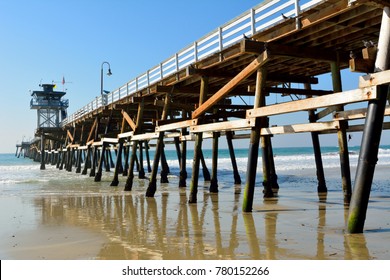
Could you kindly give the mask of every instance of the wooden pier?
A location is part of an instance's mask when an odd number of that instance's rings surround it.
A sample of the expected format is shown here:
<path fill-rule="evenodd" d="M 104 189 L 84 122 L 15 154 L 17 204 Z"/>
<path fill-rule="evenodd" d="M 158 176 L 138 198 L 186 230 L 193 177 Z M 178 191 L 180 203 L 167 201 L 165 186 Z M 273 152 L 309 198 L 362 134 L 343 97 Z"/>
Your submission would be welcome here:
<path fill-rule="evenodd" d="M 36 135 L 38 140 L 30 144 L 30 156 L 40 155 L 41 165 L 54 164 L 59 168 L 91 176 L 100 182 L 103 170 L 115 169 L 111 186 L 119 186 L 131 192 L 137 164 L 139 178 L 145 178 L 145 168 L 142 150 L 148 151 L 150 141 L 156 142 L 154 159 L 146 158 L 149 181 L 146 196 L 153 197 L 158 187 L 157 174 L 161 167 L 161 182 L 167 182 L 169 170 L 165 157 L 164 146 L 170 144 L 175 145 L 180 163 L 180 188 L 189 185 L 189 203 L 196 203 L 200 170 L 200 163 L 204 165 L 202 145 L 204 137 L 212 138 L 213 153 L 211 174 L 204 174 L 206 180 L 210 180 L 210 192 L 218 192 L 218 142 L 220 137 L 226 137 L 231 157 L 234 174 L 231 183 L 240 184 L 241 180 L 235 159 L 233 144 L 235 138 L 250 137 L 243 207 L 244 212 L 252 211 L 256 179 L 257 162 L 260 149 L 263 162 L 263 175 L 264 197 L 273 197 L 279 188 L 272 149 L 272 138 L 280 134 L 311 133 L 316 161 L 319 192 L 327 192 L 321 157 L 320 134 L 337 133 L 340 154 L 343 200 L 348 205 L 352 198 L 349 225 L 349 232 L 362 232 L 381 131 L 389 128 L 390 124 L 383 121 L 390 111 L 386 104 L 390 80 L 389 61 L 389 4 L 387 0 L 339 0 L 287 1 L 265 1 L 239 17 L 212 32 L 140 76 L 108 94 L 104 94 L 65 119 L 59 129 L 38 129 Z M 362 150 L 353 193 L 347 142 L 347 132 L 364 131 Z M 343 91 L 340 71 L 347 68 L 362 73 L 355 90 Z M 273 116 L 307 111 L 307 118 L 295 124 L 272 124 Z M 326 73 L 332 74 L 333 90 L 311 89 L 318 81 L 317 76 Z M 191 177 L 187 179 L 187 140 L 195 142 Z M 291 95 L 292 101 L 272 104 L 267 96 L 274 95 Z M 344 110 L 345 105 L 360 103 L 360 109 Z M 242 97 L 253 96 L 253 104 L 243 104 Z M 114 149 L 117 156 L 114 164 L 111 154 Z M 126 179 L 120 180 L 119 174 L 123 174 Z M 367 162 L 369 168 L 361 167 Z"/>

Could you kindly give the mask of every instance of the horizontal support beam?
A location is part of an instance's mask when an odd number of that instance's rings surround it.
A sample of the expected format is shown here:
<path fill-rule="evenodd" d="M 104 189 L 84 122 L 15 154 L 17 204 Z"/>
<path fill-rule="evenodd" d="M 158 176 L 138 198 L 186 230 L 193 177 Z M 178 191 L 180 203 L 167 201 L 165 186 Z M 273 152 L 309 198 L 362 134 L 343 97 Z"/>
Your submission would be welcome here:
<path fill-rule="evenodd" d="M 262 128 L 260 132 L 261 135 L 266 135 L 289 134 L 297 133 L 312 132 L 316 132 L 330 130 L 334 130 L 339 129 L 340 126 L 338 121 L 331 121 L 329 122 L 319 122 L 315 123 L 299 124 L 288 125 L 282 126 L 278 126 L 266 128 Z"/>
<path fill-rule="evenodd" d="M 125 138 L 132 137 L 134 134 L 134 132 L 132 131 L 128 132 L 126 132 L 118 134 L 118 138 L 123 139 L 121 138 Z"/>
<path fill-rule="evenodd" d="M 96 141 L 98 142 L 94 142 L 93 141 L 92 146 L 96 147 L 94 146 L 102 146 L 103 145 L 103 141 Z"/>
<path fill-rule="evenodd" d="M 324 96 L 317 97 L 294 101 L 277 104 L 254 109 L 248 110 L 247 113 L 247 118 L 259 117 L 263 117 L 282 114 L 315 109 L 319 108 L 345 104 L 366 101 L 378 98 L 377 97 L 377 92 L 376 87 L 368 87 L 368 88 L 352 90 L 350 91 L 337 93 Z"/>
<path fill-rule="evenodd" d="M 319 111 L 319 112 L 315 114 L 315 116 L 314 120 L 318 120 L 323 118 L 336 111 L 337 109 L 338 111 L 338 107 L 336 106 L 332 106 L 327 108 L 326 108 L 321 111 Z"/>
<path fill-rule="evenodd" d="M 109 143 L 116 144 L 118 143 L 118 138 L 110 138 L 104 137 L 106 138 L 102 138 L 101 141 L 105 143 Z"/>
<path fill-rule="evenodd" d="M 75 148 L 77 148 L 81 145 L 77 144 L 71 144 L 66 147 Z"/>
<path fill-rule="evenodd" d="M 360 124 L 362 125 L 352 125 L 347 128 L 347 132 L 360 132 L 364 130 L 364 124 Z M 387 130 L 390 129 L 390 123 L 388 122 L 384 122 L 382 128 L 383 130 Z"/>
<path fill-rule="evenodd" d="M 383 84 L 390 84 L 390 70 L 386 70 L 388 71 L 383 71 L 376 73 L 366 75 L 359 77 L 359 88 L 369 87 L 371 86 L 375 86 Z"/>
<path fill-rule="evenodd" d="M 255 126 L 255 119 L 241 119 L 243 120 L 239 120 L 227 121 L 221 122 L 208 124 L 192 126 L 190 128 L 190 133 L 211 132 L 222 131 L 241 130 L 245 130 Z"/>
<path fill-rule="evenodd" d="M 181 121 L 174 123 L 158 126 L 157 125 L 155 131 L 157 132 L 173 130 L 182 128 L 189 127 L 195 125 L 197 125 L 198 121 L 198 119 L 193 119 L 195 120 L 189 120 Z"/>
<path fill-rule="evenodd" d="M 135 135 L 131 138 L 131 141 L 136 141 L 145 140 L 154 139 L 159 137 L 159 133 L 151 132 L 153 133 L 147 133 Z"/>
<path fill-rule="evenodd" d="M 333 120 L 350 120 L 363 119 L 366 117 L 367 113 L 367 108 L 362 108 L 360 109 L 356 109 L 352 110 L 335 112 L 333 118 Z M 385 115 L 388 116 L 390 115 L 390 106 L 386 106 L 385 111 Z"/>
<path fill-rule="evenodd" d="M 164 135 L 165 137 L 163 138 L 172 138 L 179 137 L 181 136 L 181 132 L 174 132 L 172 133 L 168 133 Z"/>

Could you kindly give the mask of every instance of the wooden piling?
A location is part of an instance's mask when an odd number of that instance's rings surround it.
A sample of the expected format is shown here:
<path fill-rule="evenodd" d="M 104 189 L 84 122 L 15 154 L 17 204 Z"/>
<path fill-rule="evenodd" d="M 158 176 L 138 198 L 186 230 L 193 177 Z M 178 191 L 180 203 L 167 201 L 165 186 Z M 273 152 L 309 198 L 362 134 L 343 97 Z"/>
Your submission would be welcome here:
<path fill-rule="evenodd" d="M 124 140 L 120 139 L 118 144 L 118 148 L 116 162 L 116 166 L 115 166 L 113 179 L 110 185 L 111 186 L 118 186 L 119 184 L 119 178 L 118 180 L 120 169 L 120 165 L 122 165 L 122 157 L 123 141 Z"/>
<path fill-rule="evenodd" d="M 134 166 L 136 161 L 138 141 L 137 140 L 133 140 L 131 150 L 130 160 L 127 178 L 124 191 L 130 191 L 132 190 L 134 175 Z M 138 134 L 141 131 L 142 127 L 142 121 L 144 109 L 144 104 L 143 99 L 138 105 L 137 117 L 135 127 L 133 124 L 133 129 L 134 135 Z"/>
<path fill-rule="evenodd" d="M 41 134 L 41 141 L 40 146 L 41 156 L 40 163 L 41 161 L 40 170 L 45 170 L 45 136 L 43 132 Z"/>
<path fill-rule="evenodd" d="M 317 187 L 317 191 L 318 193 L 322 193 L 327 192 L 326 182 L 325 177 L 322 158 L 321 149 L 318 132 L 311 132 L 311 136 L 314 154 L 315 160 L 316 169 L 317 183 L 318 181 Z M 309 110 L 308 113 L 309 117 L 309 121 L 310 123 L 314 123 L 316 122 L 315 111 L 313 110 Z M 311 85 L 307 83 L 306 82 L 304 86 L 306 90 L 311 90 Z M 311 99 L 312 96 L 307 97 Z"/>
<path fill-rule="evenodd" d="M 270 189 L 274 192 L 272 193 L 276 193 L 279 191 L 278 178 L 276 171 L 274 157 L 272 143 L 271 138 L 273 136 L 269 136 L 268 139 L 267 148 L 268 146 L 268 153 L 270 168 Z"/>
<path fill-rule="evenodd" d="M 174 141 L 175 147 L 176 152 L 179 164 L 180 164 L 181 160 L 181 156 L 180 143 L 179 137 L 174 137 Z"/>
<path fill-rule="evenodd" d="M 88 145 L 87 150 L 87 152 L 85 158 L 83 169 L 81 174 L 84 175 L 86 175 L 88 171 L 88 169 L 91 164 L 91 145 Z"/>
<path fill-rule="evenodd" d="M 217 193 L 218 191 L 218 180 L 217 176 L 218 162 L 218 148 L 220 133 L 218 132 L 213 132 L 213 137 L 212 156 L 212 175 L 210 183 L 209 191 L 212 193 Z"/>
<path fill-rule="evenodd" d="M 115 165 L 112 157 L 112 153 L 111 149 L 108 149 L 107 151 L 109 158 L 110 168 L 115 168 Z"/>
<path fill-rule="evenodd" d="M 78 149 L 77 152 L 77 156 L 76 163 L 77 161 L 76 173 L 81 173 L 81 168 L 82 154 L 82 150 Z"/>
<path fill-rule="evenodd" d="M 147 141 L 145 141 L 145 152 L 147 164 L 148 172 L 149 174 L 152 170 L 150 162 L 149 147 L 149 142 Z"/>
<path fill-rule="evenodd" d="M 179 187 L 181 188 L 185 188 L 186 186 L 187 173 L 186 169 L 187 149 L 187 141 L 181 141 L 181 149 L 180 166 L 179 183 Z M 182 136 L 187 135 L 187 130 L 186 128 L 182 128 L 181 131 Z M 183 113 L 184 116 L 186 114 L 184 110 Z"/>
<path fill-rule="evenodd" d="M 59 168 L 61 163 L 62 157 L 62 148 L 61 146 L 57 149 L 58 155 L 56 167 L 58 170 Z"/>
<path fill-rule="evenodd" d="M 111 161 L 111 152 L 109 146 L 107 146 L 107 148 L 105 152 L 104 151 L 105 155 L 104 160 L 105 166 L 105 170 L 106 172 L 110 172 L 111 166 L 110 159 Z"/>
<path fill-rule="evenodd" d="M 348 124 L 346 121 L 340 121 L 340 126 L 337 132 L 338 141 L 339 147 L 339 151 L 341 172 L 342 182 L 342 187 L 344 198 L 344 203 L 349 204 L 351 196 L 352 190 L 351 181 L 350 166 L 347 135 L 346 131 Z M 332 62 L 331 65 L 332 80 L 334 92 L 342 92 L 342 87 L 340 70 L 338 62 Z M 337 106 L 337 110 L 343 110 L 345 106 Z"/>
<path fill-rule="evenodd" d="M 143 179 L 147 178 L 145 176 L 144 162 L 143 157 L 143 141 L 139 141 L 139 172 L 138 170 L 139 176 L 138 174 L 139 179 Z"/>
<path fill-rule="evenodd" d="M 209 171 L 205 162 L 204 155 L 202 149 L 200 151 L 200 162 L 202 166 L 202 172 L 204 179 L 204 181 L 209 181 L 211 180 L 211 176 Z"/>
<path fill-rule="evenodd" d="M 190 187 L 189 203 L 196 203 L 197 201 L 198 184 L 199 174 L 199 168 L 202 150 L 201 149 L 203 137 L 203 133 L 202 132 L 195 134 L 195 140 L 194 155 L 193 160 L 192 173 Z M 199 99 L 199 106 L 201 106 L 205 101 L 207 97 L 208 93 L 208 87 L 209 79 L 205 76 L 201 76 L 201 83 Z"/>
<path fill-rule="evenodd" d="M 151 171 L 149 184 L 146 192 L 146 196 L 149 197 L 154 197 L 155 191 L 156 193 L 157 183 L 157 178 L 158 166 L 160 159 L 162 148 L 163 150 L 164 132 L 160 130 L 159 135 L 159 136 L 157 140 L 156 151 L 154 157 L 153 166 Z M 168 92 L 165 97 L 164 104 L 164 106 L 161 119 L 166 120 L 167 118 L 171 100 L 171 96 Z"/>
<path fill-rule="evenodd" d="M 362 139 L 355 179 L 354 187 L 350 205 L 348 221 L 348 233 L 359 233 L 363 232 L 368 204 L 378 153 L 383 123 L 385 106 L 390 89 L 389 85 L 384 85 L 378 87 L 379 95 L 379 99 L 369 101 Z M 375 71 L 378 72 L 389 69 L 390 57 L 390 7 L 384 7 L 378 46 L 378 52 L 375 64 Z"/>
<path fill-rule="evenodd" d="M 388 84 L 385 86 L 379 86 L 379 90 L 380 98 L 369 103 L 367 111 L 367 115 L 364 129 L 356 174 L 355 178 L 354 189 L 350 205 L 348 224 L 348 233 L 362 233 L 364 226 L 368 204 L 372 184 L 378 153 L 382 129 L 385 107 L 387 96 L 390 92 Z"/>
<path fill-rule="evenodd" d="M 69 173 L 70 172 L 72 171 L 73 162 L 74 152 L 74 148 L 70 148 L 69 146 L 67 153 L 70 155 L 68 155 L 68 159 L 66 167 L 66 169 Z"/>
<path fill-rule="evenodd" d="M 161 164 L 160 181 L 162 183 L 169 183 L 168 176 L 169 172 L 170 172 L 169 168 L 165 154 L 165 149 L 164 151 L 165 146 L 163 143 L 161 151 Z"/>
<path fill-rule="evenodd" d="M 94 149 L 93 153 L 92 160 L 91 168 L 89 176 L 92 177 L 94 177 L 96 173 L 96 164 L 98 156 L 98 150 L 97 146 L 94 146 L 93 149 Z"/>
<path fill-rule="evenodd" d="M 260 131 L 262 123 L 261 118 L 256 119 L 255 127 L 251 128 L 250 144 L 249 145 L 248 158 L 246 178 L 246 182 L 243 199 L 243 212 L 251 212 L 253 205 L 254 192 L 256 180 L 256 176 L 258 157 L 258 153 L 260 141 Z M 255 99 L 254 104 L 254 109 L 261 107 L 265 102 L 265 92 L 264 90 L 266 82 L 267 71 L 266 67 L 262 67 L 257 70 L 256 83 Z"/>
<path fill-rule="evenodd" d="M 98 164 L 97 171 L 95 175 L 94 180 L 95 182 L 99 182 L 101 181 L 103 165 L 105 160 L 104 158 L 106 155 L 106 149 L 108 145 L 106 142 L 103 142 L 101 148 L 100 158 Z"/>
<path fill-rule="evenodd" d="M 228 144 L 229 153 L 232 165 L 233 171 L 234 180 L 234 184 L 241 184 L 241 178 L 239 173 L 238 170 L 235 154 L 233 146 L 233 140 L 232 142 L 233 136 L 233 132 L 231 131 L 227 131 L 226 134 L 227 146 Z"/>
<path fill-rule="evenodd" d="M 126 145 L 124 148 L 124 153 L 125 155 L 124 160 L 124 164 L 122 176 L 128 176 L 129 162 L 129 155 L 130 149 L 129 145 Z M 129 141 L 128 139 L 126 143 L 129 143 Z"/>
<path fill-rule="evenodd" d="M 67 156 L 67 153 L 65 149 L 65 152 L 63 148 L 60 150 L 62 150 L 62 154 L 61 163 L 59 167 L 59 170 L 63 170 L 66 160 Z"/>
<path fill-rule="evenodd" d="M 263 194 L 264 198 L 270 198 L 274 197 L 273 190 L 272 191 L 271 170 L 271 157 L 269 153 L 269 146 L 270 136 L 262 136 L 261 139 L 262 160 L 263 174 L 263 188 L 264 186 Z M 266 127 L 268 126 L 267 124 Z"/>
<path fill-rule="evenodd" d="M 131 151 L 129 163 L 128 173 L 125 185 L 124 191 L 130 191 L 132 190 L 134 175 L 134 167 L 136 159 L 137 147 L 137 141 L 133 141 L 131 147 Z"/>

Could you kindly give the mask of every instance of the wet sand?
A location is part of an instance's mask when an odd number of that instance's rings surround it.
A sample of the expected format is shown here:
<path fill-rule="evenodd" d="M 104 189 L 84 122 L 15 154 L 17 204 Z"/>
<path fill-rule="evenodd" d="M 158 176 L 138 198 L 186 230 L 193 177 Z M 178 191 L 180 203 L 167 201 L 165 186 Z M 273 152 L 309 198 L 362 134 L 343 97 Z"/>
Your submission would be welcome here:
<path fill-rule="evenodd" d="M 317 196 L 314 177 L 298 188 L 293 188 L 290 182 L 280 182 L 279 197 L 263 200 L 260 186 L 255 193 L 254 212 L 242 213 L 241 208 L 244 185 L 221 184 L 219 194 L 209 194 L 208 185 L 201 178 L 197 204 L 188 205 L 189 188 L 178 190 L 178 178 L 171 175 L 169 184 L 159 185 L 155 198 L 145 198 L 144 193 L 148 182 L 135 180 L 133 192 L 123 192 L 121 185 L 117 188 L 108 187 L 112 174 L 96 185 L 78 190 L 51 185 L 41 190 L 20 193 L 16 195 L 12 192 L 2 192 L 0 198 L 1 223 L 0 258 L 13 260 L 28 259 L 117 259 L 202 259 L 267 259 L 298 260 L 317 259 L 325 260 L 364 259 L 390 259 L 390 195 L 376 192 L 371 195 L 364 234 L 349 235 L 345 231 L 348 208 L 343 205 L 342 192 L 338 190 L 330 190 L 326 196 Z M 327 179 L 338 178 L 338 171 L 327 170 Z M 386 168 L 382 168 L 377 176 L 381 180 L 386 180 Z M 92 180 L 80 176 L 80 180 Z"/>

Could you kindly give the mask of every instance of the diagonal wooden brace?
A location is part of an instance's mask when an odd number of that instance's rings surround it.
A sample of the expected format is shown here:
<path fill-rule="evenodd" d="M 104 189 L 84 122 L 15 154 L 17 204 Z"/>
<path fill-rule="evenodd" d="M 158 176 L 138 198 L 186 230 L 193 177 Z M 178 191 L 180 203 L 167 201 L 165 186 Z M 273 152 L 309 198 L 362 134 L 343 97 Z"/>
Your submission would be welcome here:
<path fill-rule="evenodd" d="M 197 118 L 202 115 L 219 101 L 222 99 L 237 86 L 255 72 L 269 60 L 269 54 L 267 50 L 266 50 L 261 54 L 247 66 L 238 74 L 224 86 L 206 101 L 197 109 L 191 114 L 193 119 Z"/>

